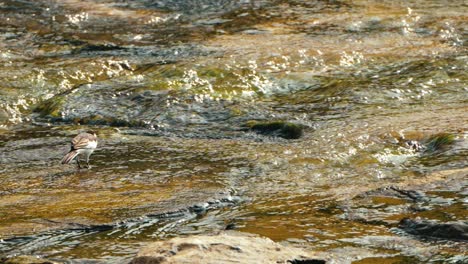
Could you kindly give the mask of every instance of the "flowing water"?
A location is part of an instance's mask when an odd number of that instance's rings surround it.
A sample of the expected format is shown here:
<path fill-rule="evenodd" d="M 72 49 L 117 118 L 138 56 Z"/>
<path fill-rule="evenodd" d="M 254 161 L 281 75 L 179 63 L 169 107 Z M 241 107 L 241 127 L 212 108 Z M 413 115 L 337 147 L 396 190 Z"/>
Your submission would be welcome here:
<path fill-rule="evenodd" d="M 3 255 L 30 254 L 74 262 L 128 262 L 145 243 L 177 236 L 212 233 L 228 228 L 259 234 L 284 243 L 302 247 L 331 256 L 338 263 L 374 263 L 467 262 L 466 240 L 419 237 L 397 225 L 404 217 L 467 223 L 468 99 L 467 5 L 465 1 L 258 1 L 190 0 L 146 1 L 5 0 L 0 3 L 0 251 Z M 61 157 L 68 151 L 70 138 L 87 128 L 97 131 L 100 145 L 91 158 L 91 170 L 78 170 L 73 166 L 58 165 Z M 288 132 L 275 130 L 275 124 L 301 132 L 290 138 Z M 271 131 L 255 130 L 255 124 L 269 124 Z M 410 199 L 401 194 L 413 191 L 422 199 Z"/>

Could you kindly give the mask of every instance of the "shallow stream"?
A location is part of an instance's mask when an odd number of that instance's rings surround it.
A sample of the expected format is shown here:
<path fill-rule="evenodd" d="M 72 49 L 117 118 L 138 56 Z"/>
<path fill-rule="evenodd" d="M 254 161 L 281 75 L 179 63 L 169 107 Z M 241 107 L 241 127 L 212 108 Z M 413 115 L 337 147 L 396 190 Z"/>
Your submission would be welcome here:
<path fill-rule="evenodd" d="M 338 263 L 427 263 L 462 263 L 468 259 L 465 239 L 419 235 L 403 227 L 400 221 L 405 218 L 431 220 L 446 223 L 458 222 L 467 225 L 468 179 L 468 56 L 466 39 L 468 6 L 465 1 L 226 1 L 222 0 L 112 1 L 41 0 L 37 1 L 4 0 L 0 2 L 0 255 L 30 254 L 77 263 L 88 261 L 126 263 L 148 242 L 192 234 L 211 234 L 228 228 L 262 235 L 278 241 L 318 252 Z M 94 129 L 100 138 L 98 148 L 91 157 L 91 170 L 77 170 L 74 165 L 60 165 L 60 160 L 69 148 L 69 142 L 79 131 Z"/>

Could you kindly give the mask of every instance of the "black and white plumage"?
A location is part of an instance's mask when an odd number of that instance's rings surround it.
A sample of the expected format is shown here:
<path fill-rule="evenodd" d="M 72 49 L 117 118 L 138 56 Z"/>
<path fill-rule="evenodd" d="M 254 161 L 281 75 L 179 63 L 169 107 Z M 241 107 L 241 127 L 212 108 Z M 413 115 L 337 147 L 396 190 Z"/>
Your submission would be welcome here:
<path fill-rule="evenodd" d="M 71 145 L 71 149 L 63 158 L 61 162 L 63 164 L 68 164 L 76 158 L 77 162 L 79 168 L 81 168 L 79 157 L 84 156 L 86 163 L 88 169 L 90 167 L 89 162 L 89 158 L 97 146 L 97 135 L 93 132 L 85 133 L 80 133 L 72 140 Z"/>

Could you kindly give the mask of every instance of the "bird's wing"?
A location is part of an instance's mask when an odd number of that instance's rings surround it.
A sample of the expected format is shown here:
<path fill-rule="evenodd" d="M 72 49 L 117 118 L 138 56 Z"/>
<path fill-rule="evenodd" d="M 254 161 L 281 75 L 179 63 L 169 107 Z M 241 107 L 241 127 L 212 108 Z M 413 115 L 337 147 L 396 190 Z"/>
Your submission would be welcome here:
<path fill-rule="evenodd" d="M 72 148 L 75 149 L 81 149 L 85 148 L 89 145 L 91 138 L 86 134 L 78 134 L 72 141 Z"/>

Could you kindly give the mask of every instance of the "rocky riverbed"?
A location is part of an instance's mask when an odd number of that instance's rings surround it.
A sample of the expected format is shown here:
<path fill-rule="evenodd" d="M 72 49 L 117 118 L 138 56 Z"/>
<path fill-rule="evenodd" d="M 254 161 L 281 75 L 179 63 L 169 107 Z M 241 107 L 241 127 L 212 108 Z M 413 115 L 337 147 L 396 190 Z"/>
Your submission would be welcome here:
<path fill-rule="evenodd" d="M 466 14 L 465 1 L 259 1 L 54 1 L 8 1 L 0 4 L 0 258 L 11 263 L 31 262 L 84 263 L 140 263 L 157 259 L 174 262 L 200 255 L 200 248 L 207 248 L 214 260 L 229 256 L 255 262 L 280 261 L 294 263 L 321 263 L 462 263 L 467 262 L 467 158 L 468 148 Z M 99 147 L 91 157 L 91 170 L 77 170 L 76 166 L 59 164 L 75 134 L 90 128 L 98 133 Z M 151 247 L 166 245 L 163 252 L 147 255 Z M 277 257 L 255 254 L 279 248 Z M 172 255 L 171 242 L 183 247 Z"/>

